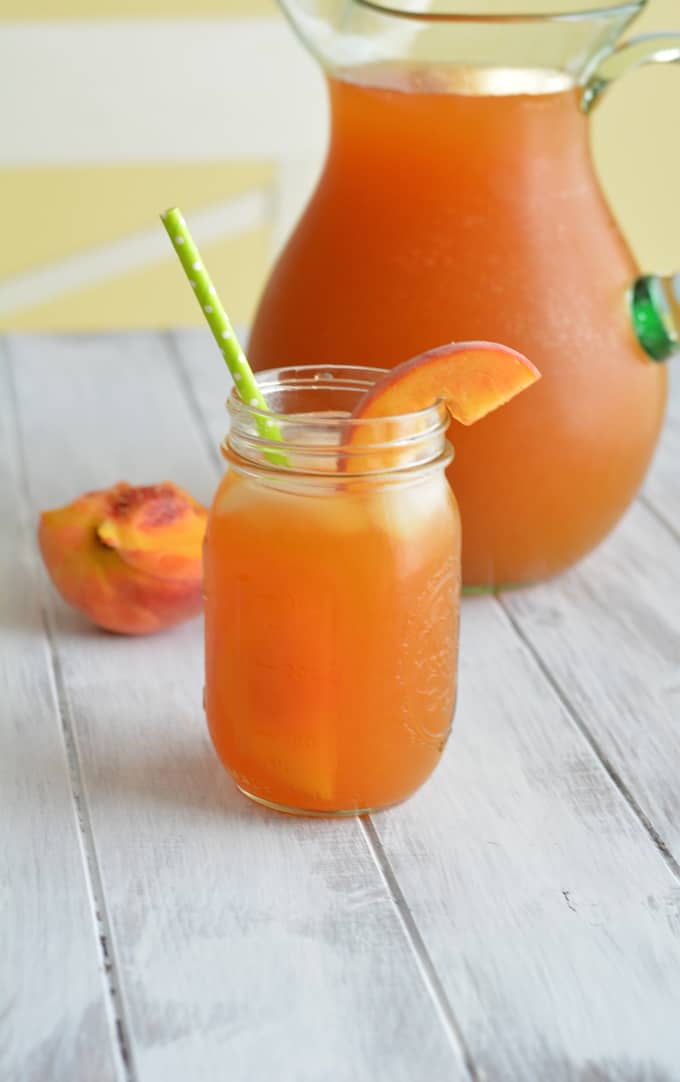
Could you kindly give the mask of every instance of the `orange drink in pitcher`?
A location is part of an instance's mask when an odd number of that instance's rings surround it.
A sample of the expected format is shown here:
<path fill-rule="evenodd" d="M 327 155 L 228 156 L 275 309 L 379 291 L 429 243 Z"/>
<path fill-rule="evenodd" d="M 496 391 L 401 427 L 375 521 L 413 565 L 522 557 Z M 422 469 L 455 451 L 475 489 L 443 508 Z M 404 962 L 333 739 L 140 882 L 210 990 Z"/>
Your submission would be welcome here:
<path fill-rule="evenodd" d="M 530 582 L 560 572 L 591 549 L 610 530 L 638 491 L 662 425 L 666 390 L 665 359 L 680 343 L 680 277 L 641 276 L 633 255 L 604 198 L 591 158 L 589 113 L 613 79 L 644 62 L 680 60 L 680 34 L 652 34 L 619 43 L 620 36 L 645 0 L 546 0 L 543 14 L 539 0 L 352 0 L 332 5 L 319 0 L 282 0 L 281 5 L 327 74 L 331 140 L 318 185 L 271 274 L 254 321 L 249 350 L 252 365 L 338 363 L 348 354 L 390 368 L 409 357 L 453 339 L 495 339 L 527 354 L 543 373 L 541 385 L 480 425 L 457 433 L 449 478 L 459 500 L 465 536 L 462 579 L 478 589 Z"/>

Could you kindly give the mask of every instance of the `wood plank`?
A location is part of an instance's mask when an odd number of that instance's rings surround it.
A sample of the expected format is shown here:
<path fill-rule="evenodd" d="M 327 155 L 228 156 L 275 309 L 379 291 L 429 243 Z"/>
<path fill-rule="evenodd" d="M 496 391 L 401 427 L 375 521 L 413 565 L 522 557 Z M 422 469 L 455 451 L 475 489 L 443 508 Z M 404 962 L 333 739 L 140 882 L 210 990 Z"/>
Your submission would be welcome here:
<path fill-rule="evenodd" d="M 206 435 L 210 452 L 223 470 L 224 464 L 218 448 L 228 430 L 228 418 L 226 408 L 226 401 L 233 387 L 233 381 L 227 368 L 217 353 L 210 333 L 204 328 L 178 330 L 167 335 L 167 342 L 179 362 L 179 370 L 183 378 L 187 396 L 193 406 L 197 422 Z M 241 344 L 247 348 L 247 331 L 238 327 L 236 333 Z"/>
<path fill-rule="evenodd" d="M 680 1076 L 680 888 L 648 836 L 593 755 L 493 598 L 465 602 L 462 625 L 461 692 L 452 742 L 431 786 L 402 807 L 374 818 L 377 834 L 457 1015 L 481 1078 L 514 1082 L 538 1079 L 553 1082 L 670 1082 Z"/>
<path fill-rule="evenodd" d="M 664 429 L 651 471 L 643 490 L 645 500 L 674 531 L 680 539 L 680 357 L 669 363 L 669 379 L 670 387 L 666 419 Z"/>
<path fill-rule="evenodd" d="M 678 742 L 678 722 L 680 718 L 680 544 L 647 508 L 637 503 L 607 542 L 572 571 L 551 582 L 505 595 L 503 603 L 595 743 L 602 758 L 626 788 L 680 865 L 680 746 Z"/>
<path fill-rule="evenodd" d="M 480 1077 L 509 1082 L 542 1079 L 558 1082 L 664 1080 L 678 1077 L 680 984 L 680 891 L 656 847 L 577 729 L 494 599 L 466 601 L 463 614 L 460 702 L 451 746 L 433 782 L 405 806 L 376 817 L 368 828 L 375 854 L 404 909 L 414 915 L 413 940 L 422 939 Z M 198 407 L 215 442 L 226 427 L 222 406 L 226 381 L 221 368 L 205 364 L 204 335 L 193 331 L 174 337 Z M 574 638 L 568 621 L 560 625 L 560 642 Z"/>
<path fill-rule="evenodd" d="M 120 995 L 130 1034 L 132 1063 L 139 1082 L 211 1082 L 227 1075 L 232 1082 L 274 1076 L 285 1082 L 354 1081 L 406 1082 L 419 1077 L 450 1082 L 469 1078 L 451 1021 L 443 1014 L 358 822 L 291 821 L 256 808 L 239 796 L 210 748 L 201 708 L 202 644 L 200 620 L 146 640 L 94 633 L 79 617 L 55 601 L 59 655 L 81 751 L 87 804 L 92 824 L 121 986 Z M 156 337 L 122 336 L 117 338 L 21 339 L 12 343 L 35 508 L 59 504 L 84 490 L 120 479 L 152 482 L 168 476 L 205 500 L 216 483 L 217 471 L 188 406 L 175 370 Z M 207 368 L 220 368 L 219 359 L 209 354 Z"/>
<path fill-rule="evenodd" d="M 120 1082 L 125 1076 L 116 1039 L 99 946 L 97 928 L 73 794 L 48 646 L 44 633 L 37 581 L 33 516 L 26 513 L 7 357 L 0 341 L 0 807 L 0 1077 L 5 1082 L 45 1082 L 46 1078 L 83 1082 Z"/>

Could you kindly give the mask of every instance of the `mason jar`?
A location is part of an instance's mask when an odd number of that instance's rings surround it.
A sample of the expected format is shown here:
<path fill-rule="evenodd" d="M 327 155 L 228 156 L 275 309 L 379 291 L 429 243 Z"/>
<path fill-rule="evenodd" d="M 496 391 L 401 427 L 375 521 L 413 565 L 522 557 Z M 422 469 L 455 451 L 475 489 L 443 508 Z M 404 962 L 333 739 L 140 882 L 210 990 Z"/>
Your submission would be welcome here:
<path fill-rule="evenodd" d="M 350 366 L 304 366 L 262 372 L 257 379 L 271 412 L 266 414 L 232 394 L 227 403 L 231 426 L 222 447 L 228 467 L 212 503 L 205 543 L 206 645 L 206 712 L 211 737 L 219 757 L 245 796 L 277 810 L 308 815 L 353 815 L 386 807 L 407 797 L 434 771 L 447 741 L 455 705 L 460 571 L 460 525 L 457 505 L 444 474 L 454 452 L 446 438 L 449 418 L 443 403 L 389 418 L 356 419 L 353 411 L 384 370 Z"/>

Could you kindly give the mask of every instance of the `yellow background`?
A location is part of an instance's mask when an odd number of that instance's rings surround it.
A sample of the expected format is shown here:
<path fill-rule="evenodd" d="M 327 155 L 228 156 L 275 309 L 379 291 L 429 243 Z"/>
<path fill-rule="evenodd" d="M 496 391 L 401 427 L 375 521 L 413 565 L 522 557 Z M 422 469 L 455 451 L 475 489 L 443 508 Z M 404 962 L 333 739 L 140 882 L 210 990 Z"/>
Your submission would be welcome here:
<path fill-rule="evenodd" d="M 0 148 L 0 196 L 3 208 L 3 242 L 0 248 L 0 328 L 77 329 L 197 324 L 201 317 L 169 254 L 163 256 L 150 244 L 148 257 L 129 257 L 130 265 L 87 281 L 87 261 L 79 275 L 78 260 L 154 229 L 165 191 L 189 213 L 259 191 L 267 209 L 254 224 L 201 244 L 236 321 L 249 319 L 278 238 L 289 229 L 295 211 L 303 201 L 323 150 L 323 133 L 299 169 L 300 195 L 283 209 L 276 190 L 286 163 L 281 147 L 253 156 L 229 145 L 223 132 L 212 160 L 117 161 L 114 139 L 110 162 L 89 162 L 86 152 L 73 161 L 6 162 Z M 680 139 L 678 135 L 680 68 L 669 66 L 641 69 L 613 87 L 593 114 L 593 143 L 596 162 L 613 207 L 644 270 L 668 270 L 680 265 Z M 231 27 L 256 19 L 265 27 L 282 20 L 272 0 L 0 0 L 0 44 L 4 28 L 28 27 L 46 36 L 54 26 L 122 19 L 134 35 L 136 20 L 220 20 L 218 32 L 224 35 L 226 63 Z M 630 32 L 638 34 L 656 29 L 680 30 L 680 0 L 653 0 Z M 267 56 L 262 55 L 246 93 L 272 97 L 280 91 L 268 78 Z M 307 119 L 299 113 L 289 117 L 291 147 Z M 18 88 L 4 85 L 0 70 L 0 94 L 17 94 Z M 40 86 L 40 69 L 26 74 Z"/>

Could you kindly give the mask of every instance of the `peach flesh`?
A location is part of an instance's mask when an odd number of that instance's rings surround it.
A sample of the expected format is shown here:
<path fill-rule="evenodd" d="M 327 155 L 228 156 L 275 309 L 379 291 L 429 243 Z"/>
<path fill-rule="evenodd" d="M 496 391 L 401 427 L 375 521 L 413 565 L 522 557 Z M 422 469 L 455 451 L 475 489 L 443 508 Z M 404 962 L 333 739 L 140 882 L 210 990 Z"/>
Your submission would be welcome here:
<path fill-rule="evenodd" d="M 144 634 L 177 624 L 198 614 L 202 607 L 202 546 L 208 511 L 185 491 L 169 482 L 136 488 L 122 481 L 108 489 L 87 493 L 65 507 L 41 513 L 38 532 L 41 554 L 54 585 L 65 600 L 103 629 L 128 634 Z"/>

